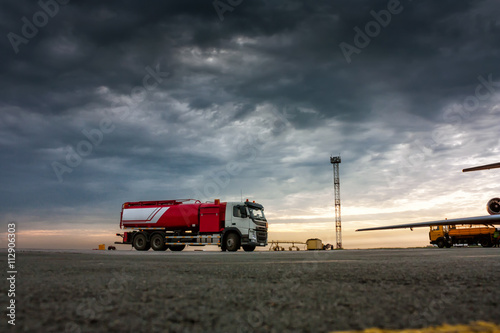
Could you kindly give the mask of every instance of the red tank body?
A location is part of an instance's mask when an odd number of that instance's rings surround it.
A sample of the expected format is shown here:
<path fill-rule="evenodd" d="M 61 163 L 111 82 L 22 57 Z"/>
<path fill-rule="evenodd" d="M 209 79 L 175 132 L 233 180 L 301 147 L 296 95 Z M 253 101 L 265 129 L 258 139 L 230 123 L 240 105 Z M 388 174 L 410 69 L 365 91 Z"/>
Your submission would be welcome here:
<path fill-rule="evenodd" d="M 202 233 L 210 233 L 221 232 L 224 228 L 226 203 L 221 203 L 217 200 L 213 203 L 202 203 L 198 201 L 194 203 L 184 203 L 191 200 L 168 200 L 166 201 L 151 201 L 129 202 L 123 204 L 120 225 L 121 228 L 157 228 L 169 231 L 186 231 L 190 230 Z"/>

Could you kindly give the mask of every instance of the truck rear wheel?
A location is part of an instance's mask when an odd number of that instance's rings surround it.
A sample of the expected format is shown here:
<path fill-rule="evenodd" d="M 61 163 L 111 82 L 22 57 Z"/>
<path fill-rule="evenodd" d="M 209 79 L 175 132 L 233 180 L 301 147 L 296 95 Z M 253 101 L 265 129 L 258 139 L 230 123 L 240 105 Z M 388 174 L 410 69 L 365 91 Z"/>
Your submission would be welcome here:
<path fill-rule="evenodd" d="M 155 233 L 151 238 L 151 248 L 155 251 L 165 251 L 167 248 L 165 244 L 165 236 L 159 233 Z"/>
<path fill-rule="evenodd" d="M 185 247 L 187 245 L 171 245 L 170 248 L 171 251 L 182 251 Z"/>
<path fill-rule="evenodd" d="M 236 233 L 232 232 L 226 236 L 225 239 L 225 247 L 227 250 L 228 251 L 233 252 L 237 251 L 240 247 L 240 239 L 238 235 Z"/>
<path fill-rule="evenodd" d="M 491 247 L 492 245 L 492 243 L 490 239 L 485 237 L 481 239 L 480 243 L 482 247 Z"/>
<path fill-rule="evenodd" d="M 139 233 L 134 237 L 133 242 L 133 247 L 138 251 L 146 251 L 150 249 L 150 245 L 148 241 L 147 242 L 147 237 L 143 233 Z"/>
<path fill-rule="evenodd" d="M 244 251 L 249 252 L 251 252 L 255 250 L 256 246 L 254 245 L 243 245 L 242 247 Z"/>

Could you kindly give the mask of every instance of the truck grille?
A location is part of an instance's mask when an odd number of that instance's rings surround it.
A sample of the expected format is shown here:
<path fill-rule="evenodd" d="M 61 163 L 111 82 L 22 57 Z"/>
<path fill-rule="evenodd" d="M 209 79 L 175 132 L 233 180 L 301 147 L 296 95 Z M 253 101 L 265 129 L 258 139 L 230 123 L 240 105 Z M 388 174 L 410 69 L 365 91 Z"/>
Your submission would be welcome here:
<path fill-rule="evenodd" d="M 267 243 L 267 232 L 259 231 L 257 231 L 257 242 L 260 243 Z"/>
<path fill-rule="evenodd" d="M 266 222 L 258 221 L 254 221 L 254 222 L 256 226 L 256 230 L 259 231 L 267 232 Z"/>

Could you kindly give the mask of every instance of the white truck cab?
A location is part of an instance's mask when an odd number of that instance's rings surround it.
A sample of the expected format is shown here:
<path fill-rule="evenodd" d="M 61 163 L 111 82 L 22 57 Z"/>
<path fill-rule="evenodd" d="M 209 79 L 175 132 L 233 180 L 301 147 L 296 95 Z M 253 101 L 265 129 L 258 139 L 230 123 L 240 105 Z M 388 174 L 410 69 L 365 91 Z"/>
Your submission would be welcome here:
<path fill-rule="evenodd" d="M 264 214 L 264 209 L 262 205 L 247 200 L 246 202 L 228 202 L 226 206 L 225 226 L 222 244 L 222 250 L 233 250 L 233 246 L 238 247 L 241 245 L 245 251 L 253 251 L 256 246 L 267 246 L 267 234 L 268 224 Z M 228 238 L 231 234 L 235 234 L 239 237 L 231 236 L 231 238 L 234 238 L 235 244 Z"/>

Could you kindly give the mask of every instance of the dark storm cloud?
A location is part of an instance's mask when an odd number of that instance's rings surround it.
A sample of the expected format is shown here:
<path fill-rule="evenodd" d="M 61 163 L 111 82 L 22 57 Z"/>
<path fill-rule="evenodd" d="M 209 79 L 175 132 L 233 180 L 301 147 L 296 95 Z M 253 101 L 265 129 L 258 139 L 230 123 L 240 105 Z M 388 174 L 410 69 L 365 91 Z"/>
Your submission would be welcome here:
<path fill-rule="evenodd" d="M 322 186 L 323 181 L 313 178 L 323 167 L 323 157 L 314 156 L 321 149 L 326 155 L 344 151 L 351 170 L 365 155 L 373 166 L 388 164 L 385 152 L 397 152 L 397 145 L 428 137 L 435 124 L 447 125 L 442 110 L 452 104 L 462 104 L 465 97 L 474 93 L 480 75 L 499 81 L 500 73 L 496 73 L 500 41 L 498 17 L 500 7 L 495 1 L 398 1 L 399 13 L 392 15 L 389 23 L 347 62 L 339 45 L 344 42 L 355 46 L 356 26 L 363 31 L 368 23 L 375 20 L 372 11 L 379 14 L 388 8 L 390 1 L 245 1 L 224 13 L 222 22 L 212 1 L 110 1 L 71 1 L 67 3 L 44 0 L 38 3 L 23 1 L 1 3 L 1 9 L 0 104 L 2 198 L 5 212 L 11 213 L 29 201 L 50 212 L 51 207 L 119 204 L 126 200 L 191 196 L 195 190 L 205 195 L 204 184 L 218 182 L 229 162 L 241 162 L 241 169 L 230 185 L 218 185 L 221 196 L 238 194 L 240 188 L 264 192 L 258 176 L 268 176 L 273 188 L 289 182 L 288 187 L 268 189 L 270 194 Z M 23 26 L 47 6 L 54 4 L 58 3 L 56 12 L 29 38 L 23 35 Z M 79 148 L 92 151 L 71 166 L 66 159 Z M 71 169 L 58 177 L 53 164 Z M 12 33 L 28 41 L 13 46 Z M 291 182 L 299 174 L 304 176 L 304 184 Z M 488 108 L 494 102 L 489 99 L 483 107 Z M 446 147 L 434 146 L 436 152 Z"/>
<path fill-rule="evenodd" d="M 492 47 L 497 35 L 488 13 L 474 13 L 471 2 L 401 2 L 402 13 L 393 17 L 389 25 L 358 55 L 354 55 L 352 64 L 348 67 L 338 47 L 339 42 L 353 43 L 355 25 L 363 28 L 371 19 L 370 10 L 383 10 L 387 5 L 386 1 L 371 2 L 361 6 L 349 6 L 344 3 L 322 4 L 243 3 L 232 12 L 225 12 L 227 19 L 220 23 L 211 2 L 200 2 L 139 5 L 135 3 L 106 4 L 90 2 L 69 4 L 61 7 L 59 13 L 26 45 L 20 45 L 19 56 L 6 55 L 2 100 L 15 104 L 21 98 L 31 107 L 57 113 L 82 104 L 92 95 L 92 89 L 101 84 L 126 94 L 141 79 L 144 65 L 162 61 L 162 67 L 179 68 L 179 76 L 192 75 L 222 76 L 213 89 L 222 89 L 241 99 L 249 99 L 253 102 L 267 100 L 312 106 L 324 113 L 349 114 L 370 111 L 366 99 L 388 88 L 420 100 L 429 99 L 435 103 L 436 97 L 425 92 L 452 94 L 469 83 L 477 73 L 477 67 L 491 68 L 482 61 L 468 71 L 464 65 L 472 60 L 469 53 L 457 58 L 456 51 L 462 49 L 481 54 L 473 44 Z M 248 71 L 237 75 L 197 64 L 180 64 L 176 54 L 180 48 L 194 48 L 204 54 L 225 49 L 244 55 L 248 52 L 262 58 L 252 64 L 232 62 L 229 66 L 250 66 Z M 195 108 L 205 108 L 219 101 L 216 95 L 210 101 L 183 88 L 179 98 L 188 98 Z M 256 44 L 241 47 L 234 42 L 237 37 L 256 38 Z M 30 4 L 24 11 L 27 18 L 39 8 Z M 7 29 L 18 31 L 22 24 L 11 20 Z M 18 80 L 22 80 L 24 90 L 16 89 Z M 431 114 L 427 107 L 413 111 Z M 465 67 L 459 72 L 449 70 L 457 66 Z M 171 79 L 168 88 L 181 83 Z M 12 49 L 4 39 L 5 50 Z"/>

